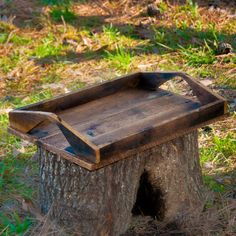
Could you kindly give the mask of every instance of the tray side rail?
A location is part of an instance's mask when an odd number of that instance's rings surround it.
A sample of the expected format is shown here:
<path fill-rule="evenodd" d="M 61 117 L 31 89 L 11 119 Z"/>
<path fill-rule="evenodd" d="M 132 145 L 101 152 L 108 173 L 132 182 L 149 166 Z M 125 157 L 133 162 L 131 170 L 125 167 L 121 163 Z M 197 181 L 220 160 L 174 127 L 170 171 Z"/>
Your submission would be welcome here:
<path fill-rule="evenodd" d="M 187 83 L 193 91 L 193 92 L 197 97 L 203 106 L 209 103 L 217 101 L 217 100 L 226 101 L 224 98 L 215 93 L 205 86 L 203 85 L 199 82 L 191 77 L 187 74 L 182 72 L 144 72 L 146 73 L 142 73 L 142 75 L 139 86 L 151 90 L 155 90 L 161 86 L 161 85 L 175 77 L 181 77 L 184 81 L 188 82 Z"/>
<path fill-rule="evenodd" d="M 197 109 L 192 110 L 191 112 L 187 111 L 179 115 L 168 119 L 146 128 L 144 129 L 140 129 L 139 132 L 135 133 L 130 136 L 125 137 L 112 143 L 107 143 L 99 145 L 101 158 L 103 160 L 107 160 L 111 156 L 118 154 L 123 155 L 129 150 L 134 149 L 147 145 L 152 142 L 163 140 L 169 141 L 169 136 L 171 136 L 174 132 L 176 135 L 184 130 L 191 130 L 191 127 L 201 127 L 201 125 L 210 121 L 214 119 L 214 120 L 219 119 L 228 115 L 224 111 L 224 107 L 225 105 L 223 101 L 218 101 L 205 105 Z M 110 134 L 110 136 L 118 136 L 120 132 L 124 131 L 121 129 Z M 132 126 L 137 126 L 141 127 L 141 124 L 135 124 Z M 94 140 L 95 144 L 98 140 Z"/>
<path fill-rule="evenodd" d="M 96 145 L 95 145 L 88 139 L 82 135 L 70 125 L 59 117 L 60 116 L 50 112 L 34 111 L 18 110 L 14 110 L 9 113 L 10 127 L 12 129 L 19 131 L 23 133 L 27 133 L 40 123 L 46 120 L 48 120 L 58 126 L 72 148 L 74 153 L 85 159 L 94 163 L 100 163 L 100 153 Z"/>
<path fill-rule="evenodd" d="M 194 126 L 199 126 L 203 123 L 207 122 L 216 118 L 220 118 L 225 116 L 228 114 L 227 107 L 227 102 L 224 98 L 213 92 L 199 82 L 195 80 L 188 75 L 182 72 L 146 72 L 142 74 L 140 82 L 138 86 L 144 89 L 152 90 L 156 90 L 163 84 L 169 80 L 175 77 L 180 77 L 188 83 L 193 92 L 197 97 L 201 104 L 200 108 L 192 110 L 191 112 L 185 112 L 177 117 L 172 117 L 160 123 L 156 126 L 152 126 L 140 132 L 112 143 L 107 143 L 100 146 L 100 154 L 102 158 L 107 159 L 107 157 L 115 154 L 116 153 L 125 153 L 131 146 L 133 150 L 134 149 L 146 144 L 157 139 L 164 139 L 168 140 L 168 136 L 175 130 L 180 133 L 182 129 L 183 130 L 189 129 Z M 123 132 L 122 129 L 111 133 L 110 135 L 115 135 L 119 132 Z M 136 124 L 132 125 L 136 127 Z"/>
<path fill-rule="evenodd" d="M 56 113 L 72 107 L 81 105 L 100 98 L 116 93 L 117 91 L 124 90 L 128 88 L 136 87 L 140 80 L 141 74 L 142 73 L 137 73 L 139 72 L 119 77 L 115 79 L 90 86 L 88 86 L 75 92 L 73 92 L 50 99 L 39 102 L 21 107 L 20 110 L 27 110 L 42 111 Z"/>

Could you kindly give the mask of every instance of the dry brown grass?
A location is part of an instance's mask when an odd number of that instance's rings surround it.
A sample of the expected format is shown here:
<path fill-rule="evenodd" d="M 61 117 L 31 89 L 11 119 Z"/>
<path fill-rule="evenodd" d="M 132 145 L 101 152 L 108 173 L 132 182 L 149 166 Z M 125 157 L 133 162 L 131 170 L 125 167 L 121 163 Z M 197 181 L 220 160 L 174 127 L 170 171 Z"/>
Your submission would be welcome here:
<path fill-rule="evenodd" d="M 133 218 L 130 228 L 123 236 L 139 235 L 140 236 L 154 235 L 163 236 L 171 235 L 202 236 L 213 236 L 218 235 L 231 236 L 235 235 L 236 215 L 236 200 L 228 199 L 227 200 L 227 196 L 223 196 L 219 195 L 216 199 L 214 196 L 208 197 L 205 203 L 205 208 L 203 212 L 199 214 L 195 214 L 191 211 L 192 212 L 187 212 L 181 216 L 174 222 L 170 223 L 160 222 L 154 219 L 149 216 L 137 216 Z"/>

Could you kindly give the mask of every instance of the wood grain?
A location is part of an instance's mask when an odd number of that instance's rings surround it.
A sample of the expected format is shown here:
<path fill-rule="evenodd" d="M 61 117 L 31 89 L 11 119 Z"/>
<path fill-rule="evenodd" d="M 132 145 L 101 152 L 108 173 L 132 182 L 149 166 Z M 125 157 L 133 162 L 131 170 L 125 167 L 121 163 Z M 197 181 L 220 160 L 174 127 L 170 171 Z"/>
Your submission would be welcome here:
<path fill-rule="evenodd" d="M 69 94 L 11 111 L 9 114 L 10 124 L 10 131 L 49 149 L 59 153 L 72 160 L 76 163 L 91 170 L 113 162 L 119 160 L 113 156 L 126 156 L 130 152 L 146 146 L 152 143 L 162 142 L 162 140 L 169 140 L 173 137 L 173 133 L 179 133 L 190 130 L 194 127 L 200 127 L 205 123 L 217 118 L 223 117 L 227 112 L 227 105 L 224 99 L 193 79 L 185 73 L 177 72 L 148 72 L 144 73 L 138 73 L 129 75 Z M 182 96 L 159 88 L 162 84 L 176 76 L 181 78 L 187 82 L 198 99 Z M 80 159 L 75 161 L 75 158 Z"/>

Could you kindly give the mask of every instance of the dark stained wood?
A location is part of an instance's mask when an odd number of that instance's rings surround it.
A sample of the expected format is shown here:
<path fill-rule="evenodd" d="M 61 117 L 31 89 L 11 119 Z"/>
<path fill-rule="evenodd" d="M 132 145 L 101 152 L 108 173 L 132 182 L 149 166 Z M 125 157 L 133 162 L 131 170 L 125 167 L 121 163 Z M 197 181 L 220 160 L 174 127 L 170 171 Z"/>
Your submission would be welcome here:
<path fill-rule="evenodd" d="M 11 133 L 31 142 L 37 144 L 38 147 L 41 147 L 50 152 L 55 153 L 60 156 L 67 160 L 80 166 L 90 171 L 94 171 L 116 162 L 123 159 L 131 157 L 136 153 L 147 150 L 153 147 L 167 142 L 182 136 L 203 126 L 205 126 L 215 122 L 223 119 L 229 115 L 225 114 L 221 116 L 191 127 L 192 128 L 183 129 L 177 132 L 172 132 L 172 134 L 167 137 L 162 137 L 159 139 L 139 147 L 135 149 L 131 149 L 125 152 L 114 155 L 107 159 L 102 160 L 97 164 L 90 162 L 82 157 L 73 155 L 65 150 L 65 148 L 69 144 L 63 135 L 59 137 L 64 141 L 56 142 L 52 144 L 47 141 L 47 138 L 43 139 L 38 139 L 30 135 L 22 133 L 9 127 L 8 130 Z M 64 147 L 58 144 L 62 143 L 66 146 Z"/>
<path fill-rule="evenodd" d="M 147 120 L 142 124 L 137 124 L 133 126 L 134 127 L 129 127 L 129 131 L 125 137 L 120 135 L 122 132 L 122 130 L 117 130 L 103 137 L 99 136 L 93 142 L 99 146 L 100 150 L 100 154 L 104 159 L 115 153 L 119 152 L 123 152 L 129 149 L 134 149 L 140 146 L 142 146 L 148 143 L 162 138 L 166 138 L 170 137 L 173 132 L 178 132 L 184 129 L 189 128 L 206 121 L 212 119 L 215 115 L 220 116 L 224 115 L 223 110 L 225 104 L 219 103 L 216 107 L 212 108 L 213 107 L 206 108 L 209 112 L 207 116 L 201 116 L 201 113 L 205 111 L 200 109 L 198 113 L 192 108 L 196 108 L 196 104 L 190 104 L 183 107 L 182 108 L 178 107 L 167 115 L 165 114 L 159 117 L 155 117 L 151 120 Z M 136 129 L 136 125 L 139 127 L 139 132 L 131 133 L 132 130 Z M 166 121 L 165 119 L 169 117 L 173 118 Z M 158 124 L 149 126 L 148 126 L 149 123 L 154 124 Z M 114 142 L 113 137 L 115 140 Z M 112 140 L 112 142 L 109 141 Z"/>
<path fill-rule="evenodd" d="M 74 93 L 50 100 L 27 106 L 20 109 L 14 110 L 9 113 L 10 125 L 9 131 L 28 139 L 60 154 L 66 158 L 70 155 L 70 158 L 73 162 L 91 170 L 98 168 L 118 160 L 113 158 L 115 156 L 126 156 L 129 151 L 144 147 L 152 143 L 161 143 L 163 139 L 167 141 L 173 139 L 173 133 L 180 133 L 184 130 L 187 131 L 194 127 L 200 127 L 204 123 L 223 116 L 227 113 L 227 108 L 226 101 L 222 98 L 184 73 L 176 72 L 148 72 L 134 74 L 123 77 Z M 181 77 L 189 84 L 199 101 L 194 98 L 187 98 L 165 90 L 158 88 L 160 85 L 176 76 Z"/>
<path fill-rule="evenodd" d="M 175 77 L 180 77 L 187 82 L 202 104 L 203 105 L 207 104 L 207 103 L 216 101 L 218 99 L 222 99 L 220 96 L 211 91 L 206 87 L 199 82 L 193 79 L 188 75 L 186 73 L 180 72 L 145 72 L 147 73 L 143 73 L 140 82 L 139 86 L 152 90 L 154 90 L 162 85 L 162 84 Z"/>
<path fill-rule="evenodd" d="M 91 122 L 98 119 L 103 119 L 112 114 L 118 113 L 122 111 L 130 109 L 135 106 L 143 104 L 146 104 L 151 101 L 158 98 L 166 95 L 168 93 L 165 91 L 160 89 L 147 93 L 147 91 L 134 89 L 131 88 L 123 91 L 119 91 L 115 94 L 104 97 L 87 103 L 82 105 L 73 107 L 71 108 L 57 113 L 62 119 L 67 121 L 72 126 L 86 123 Z M 47 122 L 49 121 L 45 121 L 39 124 L 34 128 L 43 131 L 47 131 L 48 135 L 47 136 L 61 132 L 54 124 Z"/>
<path fill-rule="evenodd" d="M 162 114 L 167 112 L 174 107 L 177 109 L 177 107 L 187 105 L 186 101 L 187 102 L 193 103 L 189 100 L 179 96 L 174 95 L 170 93 L 168 96 L 163 96 L 145 103 L 139 104 L 127 109 L 113 113 L 105 117 L 97 118 L 96 116 L 91 120 L 80 125 L 75 125 L 75 128 L 85 135 L 87 135 L 88 131 L 94 131 L 91 137 L 91 141 L 99 135 L 112 132 L 121 128 L 127 128 L 135 124 L 139 125 L 143 120 L 148 119 L 154 116 L 159 116 Z M 200 106 L 200 103 L 194 103 L 195 104 Z"/>
<path fill-rule="evenodd" d="M 90 86 L 85 89 L 82 89 L 76 92 L 69 93 L 65 95 L 59 96 L 53 99 L 47 100 L 23 107 L 20 109 L 26 110 L 47 111 L 54 112 L 58 112 L 70 108 L 74 106 L 78 106 L 86 103 L 115 93 L 118 91 L 123 90 L 129 88 L 136 87 L 139 82 L 141 73 L 132 74 L 120 77 L 111 81 L 107 81 L 96 85 Z"/>
<path fill-rule="evenodd" d="M 21 132 L 25 132 L 26 133 L 30 131 L 34 127 L 36 122 L 40 123 L 46 119 L 56 124 L 62 132 L 67 140 L 73 148 L 73 152 L 77 155 L 79 155 L 88 160 L 99 164 L 100 158 L 100 154 L 96 145 L 93 144 L 90 140 L 83 136 L 76 130 L 54 113 L 48 112 L 34 111 L 16 110 L 10 113 L 9 118 L 10 116 L 11 127 Z"/>

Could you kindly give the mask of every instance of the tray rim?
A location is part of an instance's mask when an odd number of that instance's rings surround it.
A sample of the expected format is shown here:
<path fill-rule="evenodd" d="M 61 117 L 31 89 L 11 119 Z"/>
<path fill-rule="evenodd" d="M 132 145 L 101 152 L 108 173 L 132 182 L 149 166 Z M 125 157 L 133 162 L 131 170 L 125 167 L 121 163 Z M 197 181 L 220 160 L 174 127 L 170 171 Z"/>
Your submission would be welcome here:
<path fill-rule="evenodd" d="M 95 158 L 88 158 L 84 153 L 80 153 L 75 156 L 65 151 L 60 150 L 50 146 L 50 150 L 54 150 L 54 152 L 61 153 L 63 156 L 70 155 L 71 161 L 90 170 L 96 169 L 106 165 L 105 163 L 115 162 L 113 161 L 101 160 L 101 154 L 102 150 L 107 148 L 113 144 L 95 145 L 82 134 L 64 121 L 53 112 L 48 112 L 50 109 L 47 104 L 54 103 L 54 110 L 58 101 L 59 100 L 83 94 L 90 93 L 94 90 L 108 88 L 113 88 L 101 96 L 102 97 L 113 94 L 114 92 L 124 88 L 135 87 L 142 82 L 142 86 L 149 86 L 148 90 L 153 90 L 152 86 L 159 86 L 174 77 L 179 76 L 184 78 L 196 94 L 202 105 L 201 107 L 185 113 L 182 117 L 186 116 L 186 113 L 191 114 L 196 114 L 208 108 L 212 108 L 214 111 L 214 107 L 220 106 L 220 113 L 219 110 L 214 119 L 204 120 L 195 126 L 200 128 L 205 122 L 210 123 L 227 114 L 227 103 L 225 99 L 209 89 L 188 75 L 182 72 L 137 72 L 100 83 L 63 95 L 57 96 L 51 99 L 49 99 L 25 106 L 14 110 L 9 113 L 10 125 L 9 132 L 36 144 L 49 148 L 50 145 L 45 143 L 44 139 L 36 138 L 28 134 L 27 133 L 27 128 L 22 130 L 19 124 L 15 125 L 17 119 L 21 119 L 27 114 L 32 115 L 31 120 L 37 120 L 48 119 L 58 125 L 64 135 L 68 139 L 67 135 L 69 131 L 69 138 L 73 141 L 80 142 L 87 147 L 91 148 L 95 155 Z M 87 98 L 87 101 L 81 103 L 76 106 L 78 106 L 90 101 L 97 100 L 95 94 Z M 126 150 L 123 154 L 118 153 L 115 155 L 120 156 L 125 155 L 130 150 Z M 108 159 L 114 160 L 114 152 Z M 184 127 L 189 131 L 194 125 L 189 127 Z M 161 123 L 168 124 L 171 120 Z M 172 137 L 169 134 L 170 138 L 165 139 L 168 141 Z M 82 161 L 72 160 L 74 158 Z M 152 81 L 154 77 L 154 85 Z M 63 133 L 63 129 L 67 131 Z M 173 120 L 177 119 L 175 116 Z M 134 149 L 137 150 L 139 146 Z M 43 109 L 39 110 L 42 106 Z M 152 83 L 148 82 L 146 81 L 151 81 Z M 68 109 L 69 107 L 63 108 Z M 73 107 L 72 103 L 71 107 Z"/>
<path fill-rule="evenodd" d="M 130 157 L 135 154 L 146 150 L 170 141 L 189 133 L 202 127 L 210 124 L 224 119 L 228 117 L 230 113 L 226 113 L 226 114 L 220 116 L 201 123 L 190 128 L 185 129 L 175 133 L 175 134 L 169 136 L 168 138 L 164 137 L 163 139 L 156 141 L 150 142 L 149 144 L 141 146 L 134 150 L 130 150 L 124 153 L 116 155 L 114 155 L 107 159 L 103 160 L 102 159 L 100 163 L 93 163 L 80 157 L 74 155 L 63 150 L 58 149 L 54 146 L 43 142 L 34 138 L 30 135 L 24 134 L 16 130 L 9 127 L 8 132 L 19 137 L 24 139 L 38 146 L 38 147 L 42 147 L 46 149 L 48 151 L 53 153 L 57 155 L 61 158 L 63 158 L 71 162 L 80 166 L 81 167 L 90 171 L 95 171 L 111 164 Z"/>

